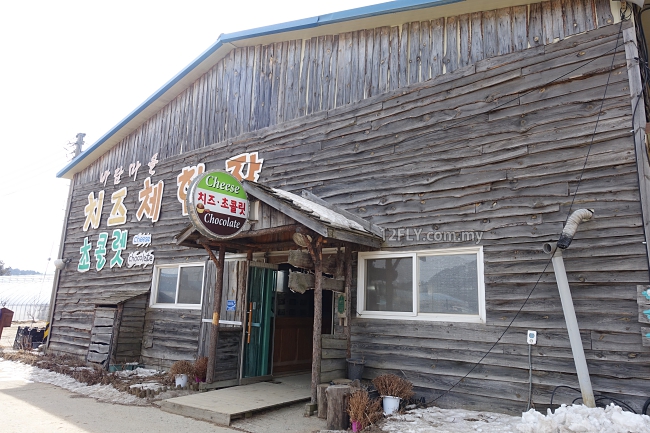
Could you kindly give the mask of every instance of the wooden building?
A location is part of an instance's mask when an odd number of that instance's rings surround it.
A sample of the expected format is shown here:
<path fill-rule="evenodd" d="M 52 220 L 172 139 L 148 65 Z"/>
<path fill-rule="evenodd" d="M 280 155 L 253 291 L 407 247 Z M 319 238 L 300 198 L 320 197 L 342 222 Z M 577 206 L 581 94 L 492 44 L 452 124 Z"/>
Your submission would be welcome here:
<path fill-rule="evenodd" d="M 564 257 L 594 391 L 640 408 L 650 389 L 650 317 L 643 313 L 648 307 L 650 216 L 648 150 L 645 131 L 647 112 L 647 53 L 638 6 L 607 0 L 556 0 L 536 2 L 521 0 L 441 0 L 437 1 L 398 1 L 224 36 L 58 174 L 73 181 L 68 205 L 62 258 L 72 260 L 56 277 L 49 352 L 70 354 L 100 363 L 139 362 L 150 367 L 168 368 L 174 361 L 208 355 L 217 268 L 189 224 L 184 201 L 190 181 L 205 170 L 225 170 L 242 180 L 253 200 L 255 218 L 248 223 L 249 236 L 226 248 L 214 381 L 227 385 L 314 368 L 314 316 L 322 315 L 319 377 L 323 382 L 344 374 L 347 355 L 365 359 L 365 379 L 392 371 L 414 382 L 418 395 L 443 407 L 465 407 L 517 413 L 527 406 L 529 383 L 527 329 L 538 331 L 537 345 L 532 347 L 532 403 L 544 409 L 557 385 L 578 386 L 554 273 L 541 244 L 558 240 L 570 209 L 589 208 L 596 212 L 592 221 L 583 223 Z M 322 308 L 313 307 L 321 294 L 287 289 L 315 285 L 312 256 L 294 241 L 296 234 L 322 240 Z M 252 334 L 252 305 L 263 290 L 271 294 L 265 337 Z M 498 340 L 496 346 L 461 383 L 462 379 Z"/>

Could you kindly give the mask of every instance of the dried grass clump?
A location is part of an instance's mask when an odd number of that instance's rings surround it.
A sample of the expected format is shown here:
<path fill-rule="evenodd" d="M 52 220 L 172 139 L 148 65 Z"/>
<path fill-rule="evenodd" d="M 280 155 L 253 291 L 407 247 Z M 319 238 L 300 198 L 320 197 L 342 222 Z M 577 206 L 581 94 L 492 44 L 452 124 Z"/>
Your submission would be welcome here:
<path fill-rule="evenodd" d="M 381 396 L 389 396 L 398 397 L 403 400 L 407 400 L 414 396 L 412 383 L 405 379 L 393 374 L 386 374 L 378 376 L 371 381 Z"/>
<path fill-rule="evenodd" d="M 182 361 L 177 361 L 170 367 L 169 374 L 172 376 L 180 375 L 184 374 L 189 376 L 187 377 L 193 377 L 195 372 L 194 365 L 190 362 L 186 360 L 180 360 Z"/>
<path fill-rule="evenodd" d="M 382 417 L 382 408 L 380 399 L 370 399 L 368 392 L 365 390 L 358 390 L 351 394 L 349 401 L 348 412 L 351 420 L 359 423 L 361 430 L 379 421 Z"/>
<path fill-rule="evenodd" d="M 198 380 L 202 382 L 206 381 L 208 361 L 208 357 L 199 357 L 195 362 L 194 366 L 195 370 L 195 375 Z"/>

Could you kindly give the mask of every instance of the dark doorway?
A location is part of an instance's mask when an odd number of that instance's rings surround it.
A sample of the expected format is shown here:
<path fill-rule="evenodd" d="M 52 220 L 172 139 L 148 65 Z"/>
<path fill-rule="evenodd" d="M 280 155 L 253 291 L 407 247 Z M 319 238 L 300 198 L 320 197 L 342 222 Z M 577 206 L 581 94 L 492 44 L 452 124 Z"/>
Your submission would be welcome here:
<path fill-rule="evenodd" d="M 273 375 L 311 371 L 313 342 L 314 298 L 314 290 L 308 290 L 303 294 L 292 292 L 288 287 L 289 270 L 296 271 L 296 269 L 287 264 L 281 264 L 277 276 L 278 283 L 276 295 L 276 309 L 273 358 Z M 330 334 L 332 329 L 332 301 L 333 297 L 331 291 L 323 291 L 323 311 L 322 334 Z"/>

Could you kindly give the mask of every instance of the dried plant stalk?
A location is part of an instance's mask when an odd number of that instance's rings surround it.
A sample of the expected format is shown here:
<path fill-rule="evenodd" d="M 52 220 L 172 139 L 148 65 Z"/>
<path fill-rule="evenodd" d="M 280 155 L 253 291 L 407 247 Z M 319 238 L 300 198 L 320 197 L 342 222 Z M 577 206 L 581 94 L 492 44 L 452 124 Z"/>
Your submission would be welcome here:
<path fill-rule="evenodd" d="M 381 375 L 371 381 L 381 396 L 389 396 L 398 397 L 403 400 L 409 400 L 414 394 L 412 387 L 413 387 L 412 383 L 394 374 L 387 374 Z"/>
<path fill-rule="evenodd" d="M 195 370 L 195 375 L 201 382 L 205 382 L 207 374 L 208 357 L 199 357 L 195 362 L 194 366 Z"/>
<path fill-rule="evenodd" d="M 194 366 L 191 362 L 184 360 L 176 361 L 169 370 L 169 374 L 172 376 L 184 374 L 188 375 L 188 377 L 193 377 L 194 373 Z"/>
<path fill-rule="evenodd" d="M 365 390 L 358 390 L 351 394 L 349 401 L 348 413 L 352 421 L 357 421 L 361 429 L 364 429 L 380 420 L 382 417 L 382 407 L 379 399 L 370 399 L 368 392 Z"/>

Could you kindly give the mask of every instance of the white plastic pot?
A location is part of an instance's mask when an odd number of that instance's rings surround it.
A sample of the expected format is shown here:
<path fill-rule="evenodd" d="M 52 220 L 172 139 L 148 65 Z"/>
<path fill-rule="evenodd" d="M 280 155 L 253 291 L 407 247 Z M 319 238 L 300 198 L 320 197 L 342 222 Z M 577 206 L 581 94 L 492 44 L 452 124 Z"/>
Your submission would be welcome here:
<path fill-rule="evenodd" d="M 384 396 L 382 401 L 383 407 L 384 415 L 390 415 L 397 411 L 399 409 L 400 399 L 399 397 L 388 396 Z"/>
<path fill-rule="evenodd" d="M 179 375 L 175 375 L 175 383 L 176 387 L 181 386 L 179 387 L 184 388 L 187 384 L 188 376 L 185 374 L 181 374 Z"/>

